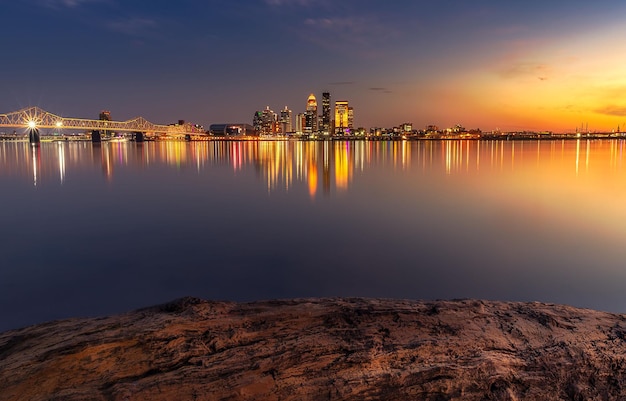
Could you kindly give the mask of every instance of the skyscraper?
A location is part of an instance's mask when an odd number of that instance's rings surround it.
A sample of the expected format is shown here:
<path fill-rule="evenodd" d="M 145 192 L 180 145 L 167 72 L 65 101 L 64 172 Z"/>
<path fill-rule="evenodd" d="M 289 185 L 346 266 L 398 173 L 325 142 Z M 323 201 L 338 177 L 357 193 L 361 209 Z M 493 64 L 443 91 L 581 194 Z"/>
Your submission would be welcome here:
<path fill-rule="evenodd" d="M 280 111 L 280 116 L 281 132 L 283 135 L 287 133 L 293 132 L 292 119 L 292 111 L 287 108 L 289 107 L 285 106 L 284 110 Z"/>
<path fill-rule="evenodd" d="M 308 134 L 312 134 L 317 133 L 318 129 L 317 101 L 315 95 L 311 93 L 308 98 L 307 101 L 305 116 L 306 120 L 305 125 L 304 132 Z"/>
<path fill-rule="evenodd" d="M 296 134 L 301 135 L 304 133 L 305 122 L 306 118 L 305 113 L 298 113 L 296 119 L 295 130 Z"/>
<path fill-rule="evenodd" d="M 348 107 L 348 128 L 350 133 L 352 134 L 354 129 L 354 111 L 353 107 Z"/>
<path fill-rule="evenodd" d="M 261 135 L 270 135 L 275 133 L 275 129 L 277 117 L 275 113 L 267 106 L 265 110 L 255 112 L 253 120 L 253 125 L 257 133 Z"/>
<path fill-rule="evenodd" d="M 349 110 L 348 101 L 341 100 L 343 101 L 336 101 L 335 106 L 335 133 L 340 134 L 344 134 L 349 127 Z"/>
<path fill-rule="evenodd" d="M 322 122 L 321 131 L 323 135 L 329 135 L 331 126 L 331 101 L 329 92 L 323 92 L 322 97 Z"/>
<path fill-rule="evenodd" d="M 111 114 L 111 112 L 107 110 L 102 110 L 99 115 L 99 120 L 104 121 L 112 121 Z"/>

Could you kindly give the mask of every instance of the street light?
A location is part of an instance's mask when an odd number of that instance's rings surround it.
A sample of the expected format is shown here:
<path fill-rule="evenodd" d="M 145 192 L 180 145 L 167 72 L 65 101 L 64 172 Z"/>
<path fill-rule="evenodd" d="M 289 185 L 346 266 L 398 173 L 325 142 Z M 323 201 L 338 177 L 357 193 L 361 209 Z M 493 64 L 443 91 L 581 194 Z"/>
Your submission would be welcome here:
<path fill-rule="evenodd" d="M 36 128 L 36 122 L 32 120 L 31 119 L 28 123 L 28 127 L 32 129 Z"/>

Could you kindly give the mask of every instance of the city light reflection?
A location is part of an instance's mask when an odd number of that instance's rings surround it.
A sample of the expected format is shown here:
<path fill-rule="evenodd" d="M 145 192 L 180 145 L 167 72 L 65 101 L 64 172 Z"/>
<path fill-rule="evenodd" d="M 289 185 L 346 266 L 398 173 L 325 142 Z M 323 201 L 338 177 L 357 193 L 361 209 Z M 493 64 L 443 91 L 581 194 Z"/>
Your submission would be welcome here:
<path fill-rule="evenodd" d="M 624 144 L 622 140 L 590 140 L 581 138 L 576 140 L 534 141 L 470 141 L 456 140 L 434 141 L 324 141 L 317 142 L 286 141 L 223 141 L 191 143 L 182 141 L 168 141 L 138 144 L 131 142 L 119 142 L 98 144 L 65 142 L 43 143 L 35 148 L 24 142 L 0 142 L 0 175 L 12 175 L 29 174 L 34 185 L 40 185 L 44 181 L 66 183 L 76 171 L 94 163 L 101 166 L 102 174 L 107 180 L 113 180 L 129 166 L 168 166 L 178 169 L 189 168 L 199 172 L 219 166 L 227 166 L 235 173 L 252 172 L 262 179 L 268 191 L 297 191 L 301 188 L 312 198 L 321 194 L 327 195 L 340 191 L 348 190 L 356 178 L 373 172 L 380 166 L 392 166 L 400 171 L 415 172 L 421 171 L 440 172 L 445 176 L 491 174 L 495 171 L 525 174 L 531 171 L 540 171 L 542 175 L 559 175 L 558 181 L 568 180 L 568 171 L 574 177 L 621 173 Z"/>

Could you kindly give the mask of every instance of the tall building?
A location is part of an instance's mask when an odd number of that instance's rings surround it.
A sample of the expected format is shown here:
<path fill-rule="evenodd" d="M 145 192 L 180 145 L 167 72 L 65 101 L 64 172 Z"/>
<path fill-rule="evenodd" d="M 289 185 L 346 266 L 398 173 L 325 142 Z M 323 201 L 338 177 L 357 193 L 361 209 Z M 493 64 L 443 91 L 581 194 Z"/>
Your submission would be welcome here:
<path fill-rule="evenodd" d="M 329 135 L 331 131 L 331 100 L 329 92 L 323 92 L 322 97 L 322 120 L 320 132 L 324 135 Z"/>
<path fill-rule="evenodd" d="M 344 134 L 349 128 L 349 110 L 348 101 L 343 100 L 341 101 L 335 101 L 335 134 Z"/>
<path fill-rule="evenodd" d="M 292 111 L 287 108 L 289 107 L 285 106 L 284 111 L 283 109 L 280 113 L 280 118 L 281 132 L 284 136 L 284 134 L 293 132 L 292 117 Z"/>
<path fill-rule="evenodd" d="M 349 131 L 352 135 L 353 132 L 354 126 L 354 111 L 353 107 L 348 107 L 348 127 Z"/>
<path fill-rule="evenodd" d="M 111 112 L 107 110 L 102 110 L 99 115 L 99 120 L 104 121 L 112 121 L 111 114 Z"/>
<path fill-rule="evenodd" d="M 305 115 L 306 120 L 305 122 L 304 133 L 313 134 L 318 132 L 318 121 L 317 102 L 316 98 L 314 94 L 310 94 L 307 100 Z"/>
<path fill-rule="evenodd" d="M 99 120 L 104 121 L 112 121 L 111 112 L 107 110 L 102 110 L 99 115 Z M 107 130 L 102 130 L 101 135 L 107 137 L 111 135 L 111 131 Z"/>
<path fill-rule="evenodd" d="M 306 117 L 305 113 L 298 113 L 296 119 L 295 130 L 296 134 L 301 135 L 304 133 L 304 132 Z"/>
<path fill-rule="evenodd" d="M 277 117 L 275 113 L 267 106 L 265 110 L 255 112 L 253 119 L 253 124 L 254 128 L 258 134 L 263 135 L 270 135 L 276 133 Z"/>

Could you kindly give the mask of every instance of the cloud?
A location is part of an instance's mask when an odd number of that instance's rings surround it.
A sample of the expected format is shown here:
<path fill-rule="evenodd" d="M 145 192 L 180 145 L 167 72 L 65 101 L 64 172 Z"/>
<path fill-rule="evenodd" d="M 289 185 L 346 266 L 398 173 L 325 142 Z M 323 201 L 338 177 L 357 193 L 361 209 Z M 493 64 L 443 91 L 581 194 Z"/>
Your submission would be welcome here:
<path fill-rule="evenodd" d="M 497 71 L 498 75 L 505 79 L 513 79 L 535 77 L 542 81 L 548 80 L 551 73 L 551 69 L 549 65 L 541 63 L 523 62 L 518 62 L 506 65 Z"/>
<path fill-rule="evenodd" d="M 371 88 L 367 88 L 371 91 L 382 93 L 392 93 L 392 91 L 387 88 L 383 87 L 369 87 Z"/>
<path fill-rule="evenodd" d="M 380 57 L 397 36 L 397 32 L 388 24 L 384 24 L 375 16 L 360 15 L 356 16 L 337 17 L 308 18 L 303 21 L 305 27 L 303 39 L 322 47 L 335 52 L 355 54 L 365 58 Z"/>
<path fill-rule="evenodd" d="M 86 5 L 97 3 L 108 3 L 110 0 L 41 0 L 41 4 L 47 7 L 56 9 L 61 8 L 77 8 Z"/>
<path fill-rule="evenodd" d="M 608 105 L 594 110 L 594 112 L 610 116 L 626 117 L 626 106 L 610 105 Z"/>
<path fill-rule="evenodd" d="M 155 20 L 147 18 L 140 18 L 135 17 L 127 19 L 112 21 L 107 24 L 107 28 L 112 31 L 132 36 L 145 36 L 151 32 L 158 24 Z"/>
<path fill-rule="evenodd" d="M 265 3 L 270 6 L 310 6 L 320 2 L 320 0 L 264 0 Z"/>

